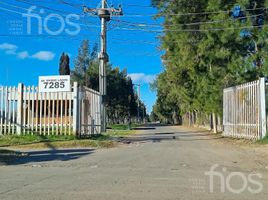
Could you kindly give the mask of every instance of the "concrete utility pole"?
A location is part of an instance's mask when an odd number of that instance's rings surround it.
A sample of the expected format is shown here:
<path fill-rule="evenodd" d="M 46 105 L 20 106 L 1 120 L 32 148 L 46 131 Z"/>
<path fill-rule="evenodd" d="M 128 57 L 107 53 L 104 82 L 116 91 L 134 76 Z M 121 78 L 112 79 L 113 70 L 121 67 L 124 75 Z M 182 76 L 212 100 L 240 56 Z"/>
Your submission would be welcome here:
<path fill-rule="evenodd" d="M 133 84 L 136 85 L 138 89 L 137 90 L 137 95 L 138 97 L 137 102 L 138 106 L 137 111 L 137 119 L 139 123 L 140 120 L 140 98 L 141 100 L 140 96 L 141 98 L 141 94 L 140 90 L 141 84 Z"/>
<path fill-rule="evenodd" d="M 99 16 L 99 17 L 101 21 L 101 32 L 100 36 L 101 42 L 101 47 L 99 55 L 100 64 L 99 69 L 99 89 L 101 96 L 101 100 L 100 104 L 101 110 L 101 130 L 102 132 L 106 132 L 106 97 L 107 93 L 106 74 L 106 65 L 109 61 L 109 57 L 107 53 L 107 22 L 111 20 L 111 16 L 116 16 L 123 15 L 123 11 L 120 5 L 118 9 L 116 9 L 112 7 L 108 7 L 107 2 L 106 0 L 101 0 L 101 8 L 92 9 L 90 8 L 84 7 L 84 12 Z"/>

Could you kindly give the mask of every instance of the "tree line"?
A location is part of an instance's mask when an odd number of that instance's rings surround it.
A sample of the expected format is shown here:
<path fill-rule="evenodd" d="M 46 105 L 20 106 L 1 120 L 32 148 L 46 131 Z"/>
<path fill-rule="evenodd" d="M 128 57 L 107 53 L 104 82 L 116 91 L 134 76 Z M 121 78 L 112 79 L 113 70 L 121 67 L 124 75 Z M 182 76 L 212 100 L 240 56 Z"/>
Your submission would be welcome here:
<path fill-rule="evenodd" d="M 133 83 L 131 79 L 128 75 L 126 69 L 120 70 L 119 67 L 114 67 L 110 64 L 106 65 L 107 81 L 107 95 L 106 99 L 107 117 L 108 124 L 130 123 L 131 120 L 136 122 L 140 122 L 146 119 L 146 106 L 138 98 L 137 92 L 134 90 Z M 81 45 L 78 51 L 78 55 L 75 60 L 74 68 L 71 72 L 72 81 L 78 82 L 81 86 L 85 86 L 95 90 L 99 92 L 99 70 L 98 47 L 95 43 L 90 49 L 89 40 L 84 40 Z M 141 112 L 140 119 L 137 119 L 138 112 Z"/>
<path fill-rule="evenodd" d="M 160 11 L 156 16 L 164 18 L 164 34 L 160 36 L 161 42 L 161 48 L 165 52 L 162 58 L 164 65 L 164 70 L 158 77 L 153 87 L 157 92 L 157 101 L 153 109 L 152 118 L 171 123 L 179 123 L 184 116 L 188 116 L 190 121 L 201 113 L 205 116 L 211 117 L 214 124 L 222 115 L 223 89 L 227 87 L 258 79 L 259 77 L 266 76 L 268 72 L 267 53 L 267 29 L 264 24 L 267 20 L 267 0 L 175 0 L 153 0 L 153 5 Z"/>

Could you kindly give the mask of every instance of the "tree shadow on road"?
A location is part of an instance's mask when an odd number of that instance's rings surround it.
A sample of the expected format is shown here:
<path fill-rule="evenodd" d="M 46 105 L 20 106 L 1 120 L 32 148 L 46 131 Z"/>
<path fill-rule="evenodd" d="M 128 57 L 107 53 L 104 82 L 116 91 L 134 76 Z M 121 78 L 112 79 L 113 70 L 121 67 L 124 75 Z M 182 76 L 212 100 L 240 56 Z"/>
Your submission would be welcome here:
<path fill-rule="evenodd" d="M 30 163 L 34 164 L 43 162 L 58 161 L 68 161 L 78 159 L 82 157 L 93 153 L 95 151 L 92 149 L 53 149 L 49 150 L 31 151 L 20 152 L 16 152 L 8 155 L 8 154 L 4 155 L 0 155 L 0 165 L 18 165 Z"/>
<path fill-rule="evenodd" d="M 126 144 L 138 142 L 142 143 L 147 142 L 151 142 L 156 143 L 164 141 L 192 141 L 211 140 L 218 140 L 223 138 L 222 136 L 210 134 L 212 133 L 204 132 L 165 132 L 157 133 L 145 134 L 141 134 L 136 136 L 126 137 L 121 137 L 119 140 L 119 142 L 126 143 Z"/>
<path fill-rule="evenodd" d="M 133 130 L 154 130 L 157 128 L 151 127 L 137 127 L 135 128 L 131 129 Z"/>

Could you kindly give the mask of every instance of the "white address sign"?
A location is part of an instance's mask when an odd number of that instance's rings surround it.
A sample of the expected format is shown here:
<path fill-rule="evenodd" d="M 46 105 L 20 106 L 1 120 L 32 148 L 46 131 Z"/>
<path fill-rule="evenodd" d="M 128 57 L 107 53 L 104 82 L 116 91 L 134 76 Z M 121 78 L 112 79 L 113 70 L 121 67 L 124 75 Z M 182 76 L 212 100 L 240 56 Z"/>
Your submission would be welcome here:
<path fill-rule="evenodd" d="M 66 92 L 71 91 L 71 89 L 70 76 L 40 76 L 39 79 L 39 92 Z"/>

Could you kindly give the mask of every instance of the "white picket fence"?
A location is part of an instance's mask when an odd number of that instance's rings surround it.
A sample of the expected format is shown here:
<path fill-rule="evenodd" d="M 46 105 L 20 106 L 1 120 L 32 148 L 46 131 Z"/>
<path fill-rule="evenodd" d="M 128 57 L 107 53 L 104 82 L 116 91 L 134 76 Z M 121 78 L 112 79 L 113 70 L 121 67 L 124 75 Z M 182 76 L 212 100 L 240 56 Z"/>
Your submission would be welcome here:
<path fill-rule="evenodd" d="M 38 87 L 31 86 L 27 87 L 20 83 L 18 87 L 8 87 L 0 86 L 0 135 L 19 134 L 60 135 L 70 135 L 74 134 L 80 136 L 100 133 L 100 108 L 99 104 L 100 98 L 100 94 L 97 92 L 88 88 L 78 86 L 75 82 L 71 92 L 60 92 L 42 93 L 38 91 Z"/>
<path fill-rule="evenodd" d="M 265 83 L 265 79 L 261 78 L 260 80 L 255 81 L 233 87 L 224 89 L 223 93 L 223 118 L 224 136 L 232 137 L 237 138 L 244 138 L 248 139 L 257 140 L 264 138 L 266 135 L 266 118 Z"/>

